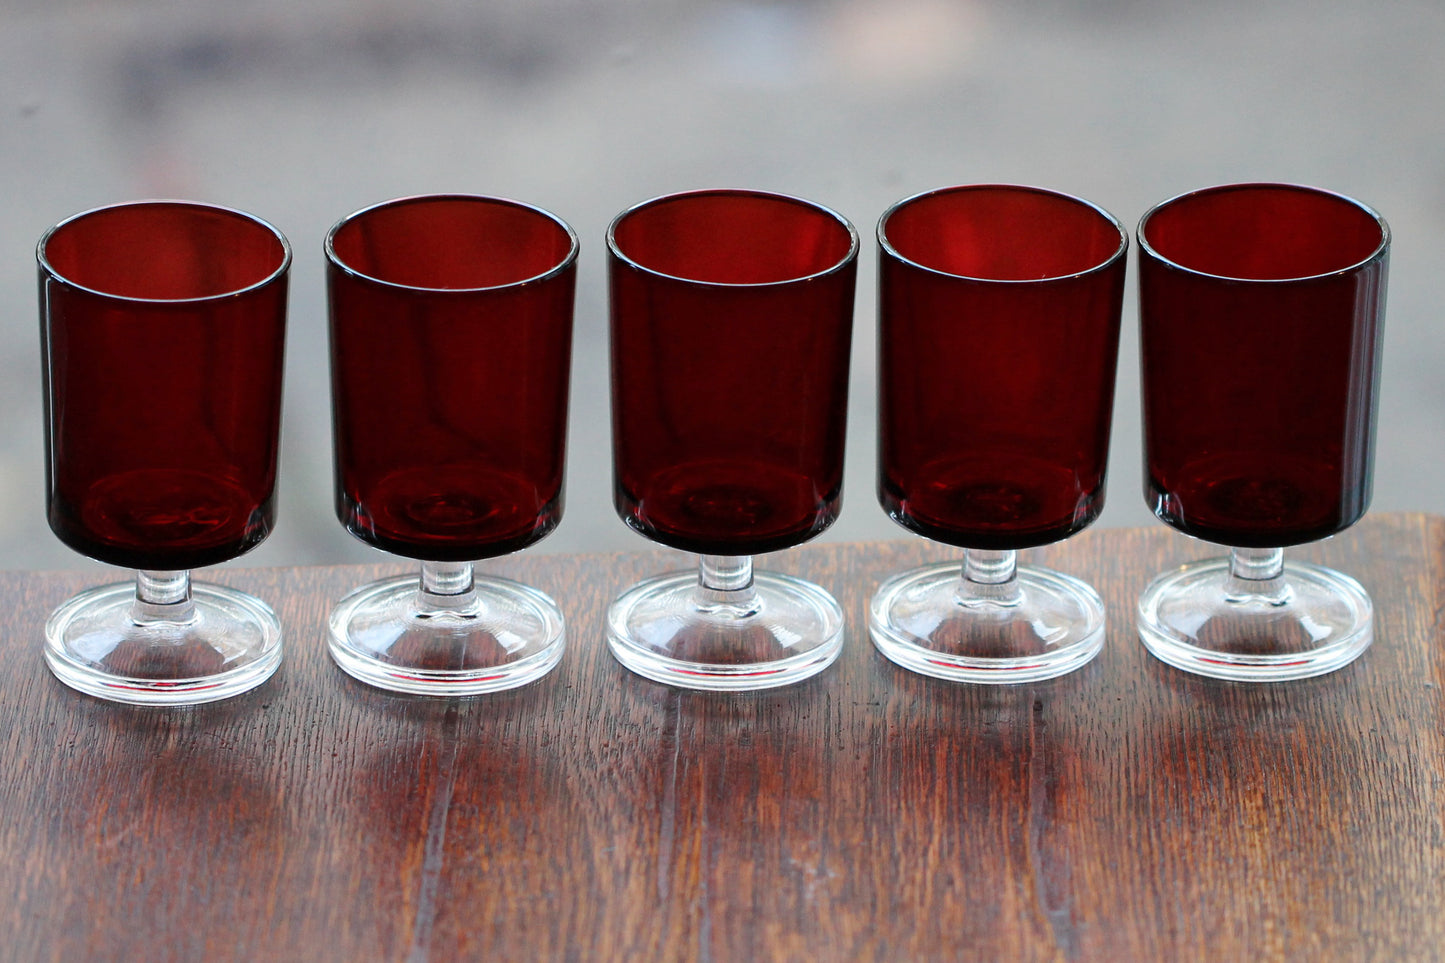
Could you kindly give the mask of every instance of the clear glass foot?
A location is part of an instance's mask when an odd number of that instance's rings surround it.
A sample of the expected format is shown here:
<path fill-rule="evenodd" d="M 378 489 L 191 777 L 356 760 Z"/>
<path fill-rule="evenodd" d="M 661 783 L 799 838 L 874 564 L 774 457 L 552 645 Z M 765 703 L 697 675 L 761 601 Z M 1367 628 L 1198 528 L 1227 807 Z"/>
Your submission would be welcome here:
<path fill-rule="evenodd" d="M 1373 639 L 1372 603 L 1363 588 L 1353 579 L 1331 569 L 1300 562 L 1283 563 L 1282 549 L 1235 549 L 1233 556 L 1189 565 L 1157 577 L 1139 598 L 1138 631 L 1145 647 L 1163 662 L 1196 674 L 1238 681 L 1283 681 L 1321 675 L 1343 667 L 1362 655 Z"/>
<path fill-rule="evenodd" d="M 678 573 L 644 581 L 623 594 L 608 610 L 606 639 L 613 654 L 626 668 L 655 681 L 691 689 L 730 691 L 766 689 L 791 684 L 818 674 L 835 661 L 843 645 L 843 612 L 831 595 L 812 582 L 773 573 L 753 573 L 750 558 L 703 557 L 701 573 Z"/>
<path fill-rule="evenodd" d="M 1105 639 L 1105 614 L 1099 595 L 1082 580 L 1045 569 L 1016 566 L 1015 552 L 968 551 L 962 566 L 956 562 L 940 563 L 902 573 L 884 582 L 870 602 L 869 632 L 877 649 L 893 662 L 912 671 L 946 680 L 991 684 L 1025 683 L 1056 677 L 1078 669 L 1099 654 Z"/>
<path fill-rule="evenodd" d="M 470 563 L 424 563 L 422 576 L 404 576 L 382 580 L 356 589 L 336 606 L 329 619 L 329 651 L 339 667 L 359 681 L 391 691 L 424 695 L 465 696 L 504 690 L 527 684 L 547 674 L 559 661 L 566 647 L 563 615 L 549 596 L 526 585 L 498 577 L 474 577 Z"/>
<path fill-rule="evenodd" d="M 275 672 L 282 659 L 281 628 L 273 609 L 248 594 L 224 587 L 189 581 L 188 573 L 138 573 L 136 584 L 121 583 L 88 590 L 67 601 L 52 614 L 45 626 L 45 657 L 50 670 L 66 685 L 99 698 L 137 705 L 170 706 L 195 705 L 229 698 L 259 686 Z"/>

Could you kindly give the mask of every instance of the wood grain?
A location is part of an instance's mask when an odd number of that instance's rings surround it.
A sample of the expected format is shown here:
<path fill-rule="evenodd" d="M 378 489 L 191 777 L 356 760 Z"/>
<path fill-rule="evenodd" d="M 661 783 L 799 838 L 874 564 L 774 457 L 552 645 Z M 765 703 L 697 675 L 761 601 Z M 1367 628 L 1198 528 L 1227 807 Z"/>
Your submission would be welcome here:
<path fill-rule="evenodd" d="M 1092 532 L 1031 556 L 1092 581 L 1105 597 L 1110 625 L 1106 651 L 1079 674 L 1010 689 L 956 686 L 897 670 L 869 645 L 862 616 L 868 594 L 886 574 L 948 553 L 921 541 L 807 547 L 765 561 L 833 589 L 850 616 L 845 655 L 823 675 L 793 688 L 744 697 L 676 691 L 632 676 L 607 655 L 601 624 L 607 602 L 633 580 L 689 562 L 666 552 L 613 556 L 524 556 L 483 567 L 532 582 L 558 599 L 569 621 L 569 651 L 555 673 L 520 691 L 452 702 L 390 695 L 352 682 L 328 662 L 322 633 L 329 604 L 357 583 L 403 566 L 218 571 L 214 579 L 251 590 L 276 605 L 288 632 L 286 665 L 265 687 L 228 703 L 185 710 L 128 709 L 75 694 L 48 676 L 38 640 L 46 613 L 94 576 L 0 573 L 4 641 L 0 808 L 0 923 L 10 938 L 0 956 L 17 959 L 846 960 L 1433 959 L 1445 943 L 1445 727 L 1439 615 L 1445 596 L 1445 520 L 1424 516 L 1375 516 L 1331 542 L 1298 552 L 1358 576 L 1376 601 L 1376 643 L 1362 660 L 1335 675 L 1299 683 L 1247 686 L 1196 679 L 1152 661 L 1132 634 L 1133 602 L 1153 572 L 1210 551 L 1164 529 Z"/>

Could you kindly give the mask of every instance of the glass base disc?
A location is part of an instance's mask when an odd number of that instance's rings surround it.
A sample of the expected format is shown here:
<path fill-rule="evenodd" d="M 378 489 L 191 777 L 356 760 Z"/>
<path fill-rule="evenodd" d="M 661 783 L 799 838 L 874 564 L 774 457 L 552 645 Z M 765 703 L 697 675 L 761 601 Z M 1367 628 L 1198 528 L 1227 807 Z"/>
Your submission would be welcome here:
<path fill-rule="evenodd" d="M 1334 671 L 1357 659 L 1371 643 L 1373 636 L 1372 602 L 1358 582 L 1336 571 L 1306 563 L 1286 562 L 1282 571 L 1286 590 L 1282 596 L 1239 594 L 1228 598 L 1225 587 L 1231 580 L 1228 558 L 1187 565 L 1158 577 L 1145 589 L 1138 606 L 1138 630 L 1145 648 L 1165 663 L 1199 675 L 1239 681 L 1281 681 L 1306 678 Z"/>
<path fill-rule="evenodd" d="M 1070 673 L 1094 659 L 1105 641 L 1105 614 L 1100 596 L 1084 581 L 1045 569 L 1019 566 L 1016 573 L 1017 595 L 1005 601 L 964 596 L 961 563 L 946 562 L 907 571 L 884 582 L 871 601 L 869 627 L 875 647 L 891 661 L 914 672 L 943 679 L 973 683 L 1010 684 L 1038 681 Z"/>
<path fill-rule="evenodd" d="M 717 600 L 728 593 L 709 593 L 701 589 L 696 572 L 664 576 L 639 583 L 614 602 L 607 615 L 607 641 L 614 656 L 627 668 L 651 680 L 684 688 L 721 691 L 761 690 L 795 683 L 824 671 L 839 656 L 843 641 L 843 612 L 832 596 L 814 583 L 774 573 L 755 572 L 752 601 L 744 605 Z"/>
<path fill-rule="evenodd" d="M 557 665 L 566 647 L 563 615 L 550 597 L 534 588 L 506 579 L 477 575 L 474 584 L 474 596 L 454 609 L 422 608 L 418 603 L 419 576 L 411 575 L 382 580 L 357 589 L 337 604 L 329 619 L 329 652 L 339 667 L 357 680 L 390 691 L 423 695 L 466 696 L 511 689 L 537 680 Z"/>
<path fill-rule="evenodd" d="M 88 590 L 67 601 L 51 615 L 45 626 L 45 658 L 52 673 L 66 685 L 99 698 L 137 705 L 168 706 L 195 705 L 229 698 L 259 686 L 275 672 L 282 659 L 281 626 L 271 607 L 249 595 L 226 587 L 193 582 L 194 617 L 184 622 L 165 621 L 138 623 L 131 617 L 136 583 L 128 582 Z"/>

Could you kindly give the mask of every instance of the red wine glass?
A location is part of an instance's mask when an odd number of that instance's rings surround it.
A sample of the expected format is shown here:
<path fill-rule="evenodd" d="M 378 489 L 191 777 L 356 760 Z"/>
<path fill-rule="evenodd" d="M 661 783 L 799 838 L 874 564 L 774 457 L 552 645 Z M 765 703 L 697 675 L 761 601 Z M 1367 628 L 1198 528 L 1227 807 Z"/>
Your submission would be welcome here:
<path fill-rule="evenodd" d="M 963 561 L 930 565 L 894 576 L 881 585 L 870 604 L 870 634 L 881 653 L 905 668 L 935 677 L 977 683 L 1017 683 L 1055 677 L 1085 665 L 1104 645 L 1104 609 L 1097 592 L 1076 577 L 1017 563 L 1017 550 L 1065 539 L 1092 523 L 1102 511 L 1128 238 L 1124 227 L 1106 211 L 1077 198 L 1033 187 L 975 185 L 936 190 L 899 201 L 879 221 L 879 499 L 886 512 L 907 530 L 964 549 Z"/>
<path fill-rule="evenodd" d="M 1138 626 L 1144 645 L 1164 662 L 1198 674 L 1244 681 L 1285 680 L 1324 674 L 1357 659 L 1372 640 L 1372 605 L 1360 583 L 1331 569 L 1283 559 L 1283 547 L 1315 541 L 1347 528 L 1364 514 L 1370 498 L 1389 234 L 1385 220 L 1364 204 L 1331 192 L 1288 184 L 1238 184 L 1205 189 L 1164 201 L 1139 222 L 1140 306 L 1147 500 L 1157 516 L 1186 535 L 1233 547 L 1230 558 L 1183 566 L 1154 579 L 1139 601 Z"/>
<path fill-rule="evenodd" d="M 419 575 L 386 579 L 360 587 L 340 602 L 329 617 L 329 650 L 341 669 L 363 682 L 394 691 L 439 695 L 468 695 L 512 688 L 540 678 L 558 663 L 565 645 L 564 618 L 553 600 L 536 589 L 504 578 L 475 575 L 472 562 L 517 551 L 549 535 L 561 519 L 572 322 L 578 242 L 572 228 L 551 213 L 513 201 L 467 194 L 401 198 L 358 211 L 339 222 L 327 235 L 336 509 L 347 532 L 376 548 L 421 561 Z"/>
<path fill-rule="evenodd" d="M 244 213 L 198 203 L 147 200 L 74 215 L 45 234 L 37 247 L 46 426 L 47 510 L 50 527 L 66 545 L 99 561 L 137 569 L 135 581 L 88 590 L 64 603 L 45 624 L 45 657 L 54 674 L 72 688 L 113 701 L 155 705 L 198 704 L 233 696 L 264 683 L 282 660 L 281 629 L 273 610 L 259 600 L 230 588 L 192 582 L 188 570 L 234 559 L 263 541 L 273 526 L 290 247 L 275 227 Z"/>
<path fill-rule="evenodd" d="M 832 211 L 793 197 L 746 190 L 711 190 L 660 197 L 618 215 L 608 231 L 615 505 L 624 522 L 653 541 L 701 555 L 700 571 L 653 578 L 623 593 L 607 614 L 607 639 L 617 660 L 645 677 L 683 687 L 722 690 L 760 689 L 788 684 L 821 672 L 838 656 L 844 620 L 837 602 L 818 585 L 783 575 L 753 571 L 751 555 L 799 545 L 832 524 L 840 508 L 849 356 L 858 241 L 852 225 Z"/>

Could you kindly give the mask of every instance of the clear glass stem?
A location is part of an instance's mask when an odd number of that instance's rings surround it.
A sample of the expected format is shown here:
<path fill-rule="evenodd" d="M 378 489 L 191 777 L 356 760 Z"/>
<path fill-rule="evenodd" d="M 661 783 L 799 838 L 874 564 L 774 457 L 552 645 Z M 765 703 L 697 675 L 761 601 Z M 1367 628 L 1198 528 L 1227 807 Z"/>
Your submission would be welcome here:
<path fill-rule="evenodd" d="M 1016 577 L 1017 569 L 1017 553 L 1012 550 L 984 550 L 970 549 L 965 551 L 958 595 L 960 603 L 966 605 L 991 604 L 1001 606 L 1016 606 L 1023 600 L 1022 592 Z"/>
<path fill-rule="evenodd" d="M 752 561 L 751 556 L 722 556 L 704 555 L 700 557 L 697 595 L 700 605 L 712 611 L 724 606 L 735 617 L 745 617 L 756 612 L 758 599 L 754 584 Z"/>
<path fill-rule="evenodd" d="M 421 568 L 417 598 L 418 609 L 423 614 L 465 614 L 476 609 L 479 603 L 474 588 L 473 562 L 443 562 L 423 561 Z"/>
<path fill-rule="evenodd" d="M 194 621 L 195 611 L 189 571 L 159 571 L 137 570 L 135 574 L 136 592 L 131 608 L 131 619 L 138 625 L 161 622 L 183 624 Z"/>
<path fill-rule="evenodd" d="M 1283 575 L 1283 548 L 1231 548 L 1230 573 L 1225 585 L 1225 598 L 1231 602 L 1262 602 L 1270 605 L 1279 606 L 1287 604 L 1292 598 L 1292 593 Z"/>

